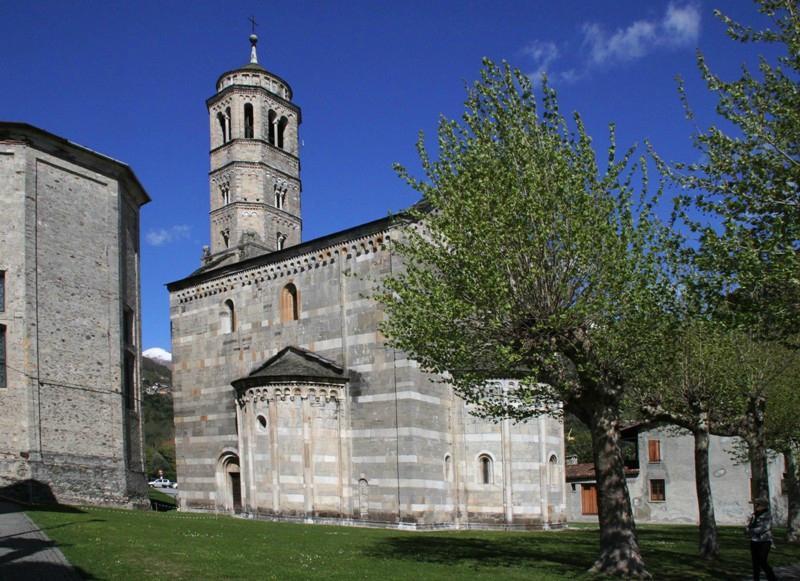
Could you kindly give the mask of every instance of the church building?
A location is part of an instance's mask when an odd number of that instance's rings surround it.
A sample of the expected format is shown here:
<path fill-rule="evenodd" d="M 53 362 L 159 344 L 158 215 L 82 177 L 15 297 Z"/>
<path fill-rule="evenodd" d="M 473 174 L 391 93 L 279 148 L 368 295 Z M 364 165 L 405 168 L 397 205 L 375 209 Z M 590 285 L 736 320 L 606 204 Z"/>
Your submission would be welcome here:
<path fill-rule="evenodd" d="M 476 418 L 450 387 L 422 372 L 415 361 L 387 346 L 378 328 L 385 312 L 369 297 L 376 283 L 403 266 L 389 244 L 402 225 L 386 217 L 309 241 L 302 240 L 300 159 L 297 135 L 302 117 L 289 84 L 257 63 L 256 35 L 252 35 L 250 63 L 220 75 L 214 95 L 207 100 L 210 129 L 210 247 L 204 248 L 201 267 L 187 277 L 169 284 L 177 461 L 181 509 L 234 512 L 264 518 L 416 528 L 546 528 L 562 526 L 566 519 L 563 428 L 560 422 L 544 415 L 517 425 L 505 419 L 496 423 Z"/>

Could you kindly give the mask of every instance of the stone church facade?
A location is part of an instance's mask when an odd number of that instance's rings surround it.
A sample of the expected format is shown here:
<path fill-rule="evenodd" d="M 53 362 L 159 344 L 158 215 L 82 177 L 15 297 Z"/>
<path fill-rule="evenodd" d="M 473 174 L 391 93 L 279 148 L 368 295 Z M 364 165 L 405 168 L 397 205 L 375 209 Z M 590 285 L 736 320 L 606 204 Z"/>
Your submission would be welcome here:
<path fill-rule="evenodd" d="M 0 122 L 0 215 L 4 216 L 0 236 L 0 460 L 0 494 L 37 502 L 87 503 L 133 506 L 146 504 L 139 380 L 140 325 L 139 236 L 139 209 L 150 200 L 129 166 L 27 124 Z"/>
<path fill-rule="evenodd" d="M 388 217 L 302 243 L 301 239 L 298 127 L 302 119 L 288 83 L 258 65 L 253 36 L 251 63 L 220 76 L 216 94 L 207 101 L 211 133 L 210 207 L 211 245 L 203 253 L 202 266 L 190 276 L 169 284 L 172 339 L 177 461 L 181 508 L 191 510 L 242 512 L 258 517 L 415 528 L 462 527 L 542 528 L 562 526 L 566 519 L 563 429 L 559 421 L 543 416 L 523 424 L 493 423 L 474 417 L 449 386 L 423 373 L 415 361 L 385 345 L 378 327 L 385 313 L 369 296 L 374 284 L 403 266 L 388 244 L 401 228 Z"/>

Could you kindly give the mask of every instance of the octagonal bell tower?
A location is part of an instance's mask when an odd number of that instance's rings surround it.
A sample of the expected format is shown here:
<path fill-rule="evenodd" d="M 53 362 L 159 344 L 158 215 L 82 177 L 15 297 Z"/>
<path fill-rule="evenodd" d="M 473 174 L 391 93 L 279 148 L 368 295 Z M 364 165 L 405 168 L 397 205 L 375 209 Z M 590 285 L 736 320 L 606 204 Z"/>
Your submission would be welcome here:
<path fill-rule="evenodd" d="M 243 67 L 226 72 L 220 76 L 216 84 L 216 94 L 207 100 L 210 128 L 210 249 L 203 254 L 203 266 L 210 268 L 285 248 L 301 242 L 301 191 L 298 130 L 301 120 L 301 109 L 291 102 L 292 90 L 284 80 L 263 68 L 258 62 L 256 50 L 257 36 L 253 33 L 250 37 L 251 49 L 250 62 Z"/>

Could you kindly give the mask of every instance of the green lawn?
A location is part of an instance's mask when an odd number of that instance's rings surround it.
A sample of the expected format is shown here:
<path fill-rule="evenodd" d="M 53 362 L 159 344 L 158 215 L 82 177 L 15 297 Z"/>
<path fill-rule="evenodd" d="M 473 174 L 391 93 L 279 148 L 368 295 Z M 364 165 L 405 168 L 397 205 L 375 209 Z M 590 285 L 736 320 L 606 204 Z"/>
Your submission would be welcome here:
<path fill-rule="evenodd" d="M 160 505 L 163 505 L 160 510 L 167 510 L 176 508 L 177 504 L 174 497 L 159 490 L 154 488 L 149 488 L 148 493 L 149 499 Z"/>
<path fill-rule="evenodd" d="M 110 579 L 182 578 L 187 579 L 414 579 L 418 580 L 455 579 L 589 579 L 585 571 L 591 564 L 597 550 L 597 529 L 583 528 L 562 531 L 519 533 L 465 531 L 412 533 L 389 530 L 290 524 L 172 512 L 162 513 L 90 508 L 64 510 L 31 510 L 27 513 L 59 545 L 69 560 L 89 578 Z M 721 561 L 710 565 L 695 557 L 696 531 L 695 527 L 667 526 L 642 526 L 639 532 L 645 558 L 655 579 L 666 580 L 745 578 L 749 570 L 749 549 L 739 528 L 727 528 L 722 530 L 723 552 Z M 780 543 L 771 556 L 772 565 L 800 562 L 800 548 Z"/>

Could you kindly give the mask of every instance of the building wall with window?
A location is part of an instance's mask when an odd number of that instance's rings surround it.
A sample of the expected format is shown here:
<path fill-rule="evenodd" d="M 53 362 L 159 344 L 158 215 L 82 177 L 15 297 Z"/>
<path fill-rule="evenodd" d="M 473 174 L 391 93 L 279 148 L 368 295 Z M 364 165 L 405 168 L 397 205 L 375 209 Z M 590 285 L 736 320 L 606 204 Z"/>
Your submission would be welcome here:
<path fill-rule="evenodd" d="M 690 433 L 672 426 L 638 426 L 622 431 L 632 437 L 636 444 L 636 463 L 627 469 L 627 483 L 636 522 L 698 523 L 698 513 L 694 463 L 694 439 Z M 709 450 L 712 495 L 717 524 L 734 525 L 744 524 L 752 512 L 749 463 L 740 463 L 737 458 L 742 449 L 737 438 L 711 436 Z M 588 509 L 593 505 L 590 490 L 594 485 L 594 473 L 582 474 L 568 466 L 568 475 L 573 474 L 568 483 L 567 495 L 570 520 L 596 520 L 597 514 Z M 770 493 L 773 516 L 777 520 L 784 520 L 787 508 L 787 496 L 782 492 L 783 457 L 776 454 L 769 463 Z"/>
<path fill-rule="evenodd" d="M 139 207 L 149 200 L 128 166 L 25 124 L 0 123 L 0 209 L 6 226 L 0 230 L 0 269 L 3 273 L 3 299 L 0 308 L 0 330 L 5 332 L 5 357 L 0 354 L 4 384 L 0 381 L 0 487 L 5 493 L 68 502 L 127 504 L 142 502 L 144 489 L 141 418 L 139 407 Z"/>
<path fill-rule="evenodd" d="M 297 130 L 301 115 L 286 81 L 252 63 L 221 75 L 215 96 L 208 100 L 211 132 L 211 244 L 195 274 L 168 285 L 170 297 L 177 466 L 182 509 L 241 511 L 260 517 L 344 521 L 385 526 L 431 527 L 552 527 L 565 523 L 563 472 L 563 429 L 560 422 L 544 416 L 523 424 L 495 423 L 474 417 L 449 386 L 421 372 L 416 362 L 388 347 L 378 328 L 385 314 L 369 296 L 376 283 L 403 265 L 387 243 L 401 231 L 389 217 L 310 241 L 300 243 L 300 187 Z M 256 102 L 253 137 L 241 125 L 247 102 Z M 230 184 L 230 199 L 219 195 L 219 183 Z M 228 241 L 219 239 L 224 226 Z"/>

